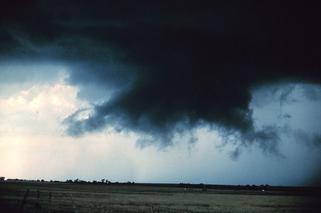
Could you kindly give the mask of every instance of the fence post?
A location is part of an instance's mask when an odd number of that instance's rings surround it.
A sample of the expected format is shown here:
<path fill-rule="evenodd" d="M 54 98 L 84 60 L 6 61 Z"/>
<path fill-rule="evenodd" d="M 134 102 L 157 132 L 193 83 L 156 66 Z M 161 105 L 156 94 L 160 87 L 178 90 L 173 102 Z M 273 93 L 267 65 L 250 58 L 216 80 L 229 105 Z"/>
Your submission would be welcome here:
<path fill-rule="evenodd" d="M 51 211 L 51 204 L 52 198 L 52 194 L 53 193 L 49 192 L 49 200 L 48 209 L 48 213 L 52 212 Z"/>
<path fill-rule="evenodd" d="M 78 211 L 75 204 L 71 193 L 69 193 L 72 204 L 72 207 L 75 213 L 78 213 Z"/>
<path fill-rule="evenodd" d="M 23 212 L 24 210 L 24 206 L 26 202 L 27 198 L 29 194 L 29 189 L 27 189 L 25 193 L 22 201 L 20 207 L 20 212 Z"/>

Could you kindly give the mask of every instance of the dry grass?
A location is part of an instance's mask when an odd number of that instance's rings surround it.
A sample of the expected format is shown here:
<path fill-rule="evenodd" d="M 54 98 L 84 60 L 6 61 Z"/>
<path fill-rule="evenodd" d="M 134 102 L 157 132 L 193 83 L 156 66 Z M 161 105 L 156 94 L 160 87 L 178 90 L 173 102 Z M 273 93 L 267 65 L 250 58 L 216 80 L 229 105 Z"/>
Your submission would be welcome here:
<path fill-rule="evenodd" d="M 321 205 L 318 197 L 279 195 L 270 195 L 258 192 L 257 194 L 241 193 L 237 193 L 212 190 L 205 192 L 198 190 L 185 191 L 181 188 L 169 187 L 139 186 L 134 185 L 130 186 L 116 185 L 87 185 L 65 184 L 51 184 L 47 183 L 33 184 L 20 183 L 10 184 L 0 184 L 0 194 L 2 202 L 2 208 L 6 208 L 13 212 L 18 212 L 23 208 L 23 212 L 77 212 L 81 213 L 90 212 L 105 213 L 126 212 L 136 212 L 157 213 L 170 212 L 174 213 L 183 212 L 193 213 L 218 212 L 321 212 Z M 21 205 L 27 189 L 29 189 L 29 194 L 22 208 Z"/>

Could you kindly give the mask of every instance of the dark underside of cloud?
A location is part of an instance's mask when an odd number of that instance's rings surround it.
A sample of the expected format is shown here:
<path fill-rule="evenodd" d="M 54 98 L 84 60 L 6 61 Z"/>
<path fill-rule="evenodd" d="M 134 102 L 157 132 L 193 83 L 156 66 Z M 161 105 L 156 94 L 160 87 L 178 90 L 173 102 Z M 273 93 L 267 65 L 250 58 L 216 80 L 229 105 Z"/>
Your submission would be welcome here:
<path fill-rule="evenodd" d="M 88 84 L 94 84 L 113 91 L 111 98 L 102 103 L 95 105 L 91 114 L 87 119 L 77 120 L 79 112 L 69 116 L 65 121 L 68 126 L 67 133 L 73 136 L 79 136 L 85 133 L 100 130 L 110 126 L 121 131 L 134 131 L 148 136 L 164 145 L 170 144 L 174 133 L 191 129 L 196 126 L 206 124 L 218 126 L 228 132 L 237 132 L 244 141 L 257 141 L 264 150 L 275 151 L 278 138 L 276 127 L 269 127 L 259 130 L 255 130 L 249 105 L 251 98 L 251 89 L 261 84 L 278 81 L 321 82 L 320 67 L 320 51 L 321 47 L 319 26 L 320 14 L 320 6 L 284 1 L 274 2 L 266 1 L 161 1 L 26 1 L 11 0 L 3 4 L 0 10 L 1 23 L 0 32 L 0 53 L 2 58 L 9 57 L 64 61 L 64 63 L 76 64 L 70 71 L 70 83 L 83 88 Z"/>

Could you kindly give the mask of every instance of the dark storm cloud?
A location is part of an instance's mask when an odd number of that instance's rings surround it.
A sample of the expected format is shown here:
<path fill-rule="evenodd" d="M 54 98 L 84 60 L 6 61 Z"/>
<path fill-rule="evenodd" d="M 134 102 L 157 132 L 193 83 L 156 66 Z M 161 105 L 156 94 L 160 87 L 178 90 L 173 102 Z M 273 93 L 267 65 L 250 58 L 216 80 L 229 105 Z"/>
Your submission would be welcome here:
<path fill-rule="evenodd" d="M 87 119 L 77 119 L 77 112 L 66 119 L 67 131 L 70 135 L 79 136 L 87 132 L 101 130 L 109 125 L 120 130 L 127 130 L 145 134 L 164 144 L 170 144 L 174 134 L 206 123 L 218 125 L 228 132 L 237 132 L 247 141 L 257 141 L 264 150 L 274 151 L 279 136 L 269 128 L 255 131 L 249 107 L 252 88 L 263 83 L 286 80 L 295 81 L 307 81 L 320 83 L 320 34 L 318 27 L 320 18 L 319 5 L 308 5 L 308 3 L 247 1 L 204 1 L 200 2 L 176 1 L 107 1 L 25 1 L 16 1 L 5 3 L 1 9 L 1 41 L 0 52 L 3 58 L 15 54 L 21 57 L 43 57 L 75 64 L 70 71 L 70 83 L 83 88 L 87 84 L 98 84 L 115 91 L 110 99 L 99 105 L 95 105 L 91 114 Z M 9 33 L 13 31 L 23 33 L 28 38 L 26 43 Z"/>

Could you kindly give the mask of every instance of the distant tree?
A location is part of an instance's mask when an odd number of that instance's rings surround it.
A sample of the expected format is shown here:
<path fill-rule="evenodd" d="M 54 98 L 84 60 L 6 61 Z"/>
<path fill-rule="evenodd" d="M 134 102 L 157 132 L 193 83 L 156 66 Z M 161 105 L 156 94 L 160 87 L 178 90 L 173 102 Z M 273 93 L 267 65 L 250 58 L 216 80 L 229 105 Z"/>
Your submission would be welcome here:
<path fill-rule="evenodd" d="M 66 183 L 72 183 L 74 182 L 70 179 L 68 179 L 67 178 Z"/>
<path fill-rule="evenodd" d="M 0 177 L 0 181 L 5 181 L 5 177 Z"/>

